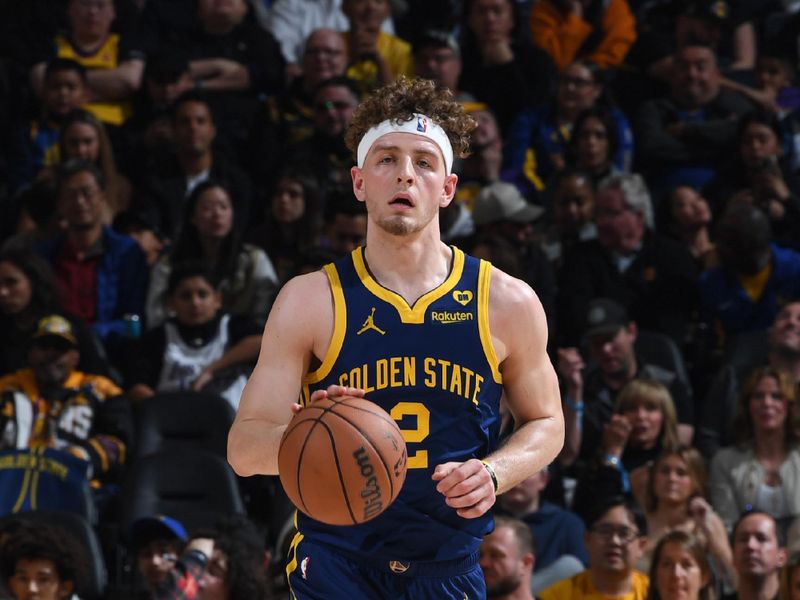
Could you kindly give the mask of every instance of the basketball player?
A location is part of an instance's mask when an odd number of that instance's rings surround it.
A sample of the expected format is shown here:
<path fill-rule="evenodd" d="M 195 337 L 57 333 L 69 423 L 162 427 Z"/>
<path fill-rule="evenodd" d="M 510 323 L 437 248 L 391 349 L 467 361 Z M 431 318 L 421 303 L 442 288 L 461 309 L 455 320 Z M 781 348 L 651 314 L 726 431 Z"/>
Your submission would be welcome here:
<path fill-rule="evenodd" d="M 299 396 L 304 406 L 326 396 L 363 395 L 389 412 L 401 428 L 408 450 L 408 474 L 399 498 L 375 519 L 355 526 L 329 526 L 298 513 L 298 532 L 292 544 L 287 570 L 293 597 L 300 599 L 479 599 L 487 595 L 477 556 L 482 537 L 492 529 L 490 509 L 497 496 L 552 462 L 563 444 L 564 427 L 556 376 L 546 353 L 546 320 L 540 302 L 528 285 L 440 241 L 438 212 L 453 200 L 458 177 L 451 172 L 454 154 L 463 155 L 474 123 L 450 95 L 427 81 L 401 79 L 377 91 L 359 107 L 346 136 L 358 162 L 351 172 L 355 197 L 366 204 L 369 216 L 366 246 L 322 270 L 293 279 L 282 289 L 266 324 L 259 361 L 245 389 L 229 439 L 229 461 L 240 476 L 278 473 L 278 445 Z M 518 428 L 498 449 L 499 403 L 503 393 Z"/>

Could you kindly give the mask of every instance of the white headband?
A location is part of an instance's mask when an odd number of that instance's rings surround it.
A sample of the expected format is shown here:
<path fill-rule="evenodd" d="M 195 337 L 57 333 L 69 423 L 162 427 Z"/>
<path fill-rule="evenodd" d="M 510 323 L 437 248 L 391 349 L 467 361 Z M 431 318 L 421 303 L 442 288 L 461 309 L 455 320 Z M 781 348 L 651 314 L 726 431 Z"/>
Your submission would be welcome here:
<path fill-rule="evenodd" d="M 386 120 L 368 130 L 359 143 L 357 151 L 357 163 L 359 168 L 363 168 L 367 153 L 377 139 L 389 133 L 410 133 L 424 137 L 435 143 L 441 150 L 444 157 L 447 175 L 451 173 L 453 161 L 453 150 L 448 137 L 444 130 L 427 116 L 415 113 L 409 121 L 396 121 Z"/>

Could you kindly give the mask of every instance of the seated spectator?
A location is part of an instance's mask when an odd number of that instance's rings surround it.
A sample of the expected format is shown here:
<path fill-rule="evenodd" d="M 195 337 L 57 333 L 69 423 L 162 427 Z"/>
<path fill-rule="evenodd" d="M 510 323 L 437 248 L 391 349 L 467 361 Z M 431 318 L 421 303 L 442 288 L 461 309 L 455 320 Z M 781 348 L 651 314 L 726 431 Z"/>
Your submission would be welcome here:
<path fill-rule="evenodd" d="M 513 181 L 522 189 L 542 192 L 556 173 L 567 166 L 567 158 L 574 126 L 579 116 L 588 109 L 597 108 L 609 111 L 614 124 L 614 137 L 617 142 L 613 159 L 614 166 L 621 171 L 629 170 L 633 155 L 633 136 L 629 122 L 623 113 L 611 103 L 607 92 L 602 71 L 594 64 L 586 61 L 578 61 L 567 67 L 558 77 L 558 83 L 552 103 L 520 113 L 507 137 L 504 157 L 506 166 L 514 175 Z"/>
<path fill-rule="evenodd" d="M 571 133 L 569 145 L 569 161 L 573 166 L 591 173 L 595 187 L 605 178 L 620 172 L 614 163 L 619 145 L 616 126 L 612 113 L 600 107 L 592 107 L 581 113 L 578 117 Z"/>
<path fill-rule="evenodd" d="M 728 205 L 742 201 L 748 202 L 760 208 L 769 217 L 774 240 L 782 245 L 800 247 L 797 239 L 800 234 L 800 179 L 793 173 L 784 155 L 781 126 L 776 116 L 763 112 L 751 112 L 743 116 L 739 122 L 737 135 L 738 151 L 735 159 L 717 175 L 706 191 L 713 204 L 714 215 L 721 216 Z"/>
<path fill-rule="evenodd" d="M 139 245 L 145 256 L 148 267 L 152 267 L 160 257 L 165 247 L 165 243 L 156 227 L 148 221 L 145 216 L 137 214 L 131 210 L 127 210 L 119 213 L 116 215 L 112 224 L 114 230 L 121 234 L 126 235 L 134 239 Z"/>
<path fill-rule="evenodd" d="M 605 430 L 611 421 L 618 394 L 634 380 L 649 379 L 661 383 L 668 391 L 667 395 L 650 383 L 644 386 L 653 396 L 657 396 L 661 407 L 668 404 L 664 396 L 671 398 L 677 417 L 677 440 L 688 445 L 693 435 L 693 408 L 688 384 L 666 365 L 648 364 L 635 353 L 634 344 L 638 332 L 637 323 L 629 318 L 624 308 L 612 300 L 600 298 L 590 303 L 585 319 L 587 343 L 593 366 L 587 370 L 584 360 L 576 347 L 558 349 L 558 371 L 564 383 L 565 392 L 562 396 L 565 412 L 566 428 L 565 445 L 560 458 L 562 465 L 569 466 L 579 458 L 585 462 L 593 459 L 601 446 Z M 620 416 L 615 421 L 614 433 L 623 428 L 630 434 L 631 425 L 626 418 Z M 642 389 L 638 382 L 631 390 Z M 670 441 L 674 443 L 674 438 L 670 432 Z"/>
<path fill-rule="evenodd" d="M 11 595 L 12 600 L 78 600 L 74 592 L 83 578 L 87 577 L 88 568 L 87 559 L 81 547 L 73 541 L 62 529 L 48 525 L 38 523 L 24 525 L 9 535 L 0 546 L 0 574 Z"/>
<path fill-rule="evenodd" d="M 465 104 L 465 109 L 475 121 L 477 127 L 471 132 L 470 145 L 470 153 L 467 157 L 455 161 L 453 170 L 459 177 L 459 185 L 453 202 L 449 208 L 454 204 L 464 212 L 469 213 L 474 207 L 475 199 L 481 189 L 494 183 L 504 178 L 506 174 L 501 171 L 503 160 L 503 142 L 495 116 L 485 103 L 469 102 Z"/>
<path fill-rule="evenodd" d="M 681 598 L 687 600 L 713 600 L 713 573 L 703 544 L 697 537 L 681 530 L 675 530 L 663 535 L 655 549 L 649 575 L 651 583 L 649 600 L 666 600 L 674 598 Z"/>
<path fill-rule="evenodd" d="M 584 322 L 587 307 L 591 299 L 601 297 L 611 298 L 623 305 L 640 328 L 669 335 L 681 349 L 686 344 L 697 306 L 697 272 L 691 256 L 685 246 L 653 230 L 653 211 L 649 191 L 640 175 L 619 174 L 604 181 L 596 196 L 594 217 L 598 239 L 577 243 L 566 258 L 559 275 L 559 334 L 564 343 L 574 346 L 579 338 L 579 329 Z"/>
<path fill-rule="evenodd" d="M 781 571 L 780 586 L 780 598 L 788 600 L 796 600 L 800 591 L 800 554 L 795 549 L 788 558 Z"/>
<path fill-rule="evenodd" d="M 113 149 L 107 135 L 105 126 L 93 114 L 78 108 L 66 116 L 63 121 L 59 143 L 59 164 L 75 158 L 95 165 L 102 173 L 106 182 L 107 213 L 104 218 L 104 224 L 110 225 L 115 215 L 129 206 L 132 195 L 131 182 L 117 168 Z M 56 175 L 58 164 L 38 175 L 40 178 L 53 179 Z"/>
<path fill-rule="evenodd" d="M 110 380 L 102 376 L 88 374 L 77 370 L 80 357 L 76 338 L 69 321 L 57 315 L 50 315 L 40 320 L 27 354 L 27 367 L 0 378 L 0 392 L 2 396 L 2 408 L 0 412 L 0 448 L 24 449 L 45 446 L 66 451 L 90 463 L 90 477 L 107 482 L 116 475 L 124 463 L 126 446 L 131 436 L 131 427 L 129 406 L 120 389 Z"/>
<path fill-rule="evenodd" d="M 747 510 L 767 511 L 786 530 L 791 519 L 800 515 L 800 492 L 797 475 L 800 471 L 800 428 L 796 388 L 791 374 L 769 367 L 755 369 L 743 387 L 734 426 L 736 433 L 736 445 L 720 449 L 711 460 L 709 489 L 712 504 L 729 528 Z"/>
<path fill-rule="evenodd" d="M 546 222 L 541 243 L 544 252 L 558 269 L 562 266 L 564 258 L 576 243 L 596 238 L 596 227 L 592 219 L 595 197 L 593 179 L 590 173 L 579 169 L 567 168 L 555 175 L 550 185 L 550 207 L 552 214 Z"/>
<path fill-rule="evenodd" d="M 106 183 L 103 175 L 95 165 L 78 160 L 67 161 L 60 169 L 58 176 L 58 209 L 67 225 L 66 232 L 41 244 L 38 249 L 51 263 L 55 272 L 64 310 L 82 319 L 92 327 L 113 357 L 129 333 L 124 316 L 128 314 L 143 315 L 148 274 L 144 254 L 133 239 L 116 233 L 102 222 L 106 210 Z"/>
<path fill-rule="evenodd" d="M 206 261 L 219 284 L 219 289 L 222 294 L 224 308 L 232 314 L 249 318 L 262 325 L 265 321 L 278 284 L 277 275 L 271 262 L 262 249 L 241 242 L 241 231 L 245 222 L 246 215 L 241 214 L 230 189 L 220 182 L 209 180 L 197 185 L 187 202 L 181 233 L 170 253 L 162 257 L 153 268 L 150 285 L 147 291 L 147 326 L 152 328 L 164 322 L 166 315 L 165 301 L 169 278 L 173 266 L 183 261 L 201 258 Z"/>
<path fill-rule="evenodd" d="M 4 333 L 0 346 L 0 374 L 10 373 L 25 367 L 28 347 L 40 320 L 47 315 L 60 313 L 61 309 L 55 277 L 49 265 L 31 250 L 11 248 L 0 253 L 0 328 Z M 71 324 L 80 353 L 79 370 L 95 374 L 108 374 L 108 366 L 99 353 L 95 337 L 82 320 L 62 314 Z"/>
<path fill-rule="evenodd" d="M 188 539 L 188 535 L 183 525 L 175 519 L 162 514 L 138 519 L 133 523 L 130 534 L 130 548 L 136 560 L 136 568 L 138 573 L 142 578 L 149 593 L 154 594 L 169 578 L 176 561 L 181 555 Z"/>
<path fill-rule="evenodd" d="M 719 332 L 716 343 L 721 346 L 727 338 L 744 332 L 767 329 L 780 310 L 781 304 L 800 297 L 800 253 L 789 249 L 783 249 L 771 242 L 771 223 L 761 209 L 748 203 L 737 203 L 724 213 L 716 231 L 716 244 L 720 265 L 701 274 L 699 281 L 700 317 L 710 335 Z"/>
<path fill-rule="evenodd" d="M 732 343 L 746 345 L 745 356 L 736 362 L 727 361 L 712 378 L 703 405 L 704 409 L 698 425 L 698 433 L 695 446 L 709 459 L 722 446 L 728 446 L 734 443 L 733 420 L 738 411 L 738 401 L 741 383 L 746 379 L 751 370 L 757 367 L 768 365 L 774 369 L 785 371 L 791 374 L 795 382 L 800 383 L 800 302 L 792 301 L 782 307 L 767 331 L 767 350 L 764 354 L 760 349 L 746 333 L 741 341 L 734 339 Z"/>
<path fill-rule="evenodd" d="M 498 497 L 498 507 L 499 511 L 521 521 L 529 527 L 537 544 L 536 560 L 534 567 L 536 592 L 577 572 L 573 570 L 576 565 L 584 565 L 577 570 L 583 570 L 588 563 L 588 557 L 583 543 L 584 525 L 578 516 L 544 499 L 542 493 L 549 481 L 548 470 L 542 470 L 512 488 Z"/>
<path fill-rule="evenodd" d="M 547 53 L 525 41 L 523 30 L 524 24 L 519 21 L 519 5 L 512 0 L 469 0 L 463 3 L 463 20 L 461 46 L 463 68 L 459 84 L 460 90 L 471 94 L 478 100 L 487 104 L 497 118 L 501 133 L 505 136 L 511 133 L 511 127 L 517 114 L 523 110 L 543 104 L 550 97 L 550 86 L 554 73 L 554 64 Z"/>
<path fill-rule="evenodd" d="M 795 82 L 796 70 L 789 57 L 767 47 L 757 58 L 755 68 L 756 86 L 745 85 L 738 81 L 724 78 L 721 84 L 742 94 L 766 111 L 776 113 L 781 120 L 792 111 L 800 107 L 800 98 Z"/>
<path fill-rule="evenodd" d="M 415 38 L 413 47 L 414 57 L 414 74 L 418 77 L 432 80 L 440 87 L 449 89 L 453 94 L 456 100 L 466 103 L 474 100 L 471 95 L 459 89 L 459 81 L 463 66 L 460 47 L 456 39 L 448 31 L 431 29 L 423 32 Z"/>
<path fill-rule="evenodd" d="M 548 52 L 559 70 L 563 70 L 577 60 L 588 60 L 603 68 L 617 67 L 622 64 L 631 46 L 636 39 L 636 23 L 627 2 L 623 0 L 612 0 L 608 2 L 597 0 L 541 0 L 532 7 L 530 15 L 531 36 L 534 43 Z"/>
<path fill-rule="evenodd" d="M 325 211 L 324 219 L 325 221 L 323 238 L 321 244 L 322 248 L 338 258 L 351 253 L 355 248 L 366 245 L 367 215 L 365 204 L 356 200 L 349 189 L 337 192 L 329 197 Z"/>
<path fill-rule="evenodd" d="M 323 216 L 319 192 L 314 178 L 300 169 L 286 168 L 278 175 L 277 182 L 264 207 L 265 222 L 249 230 L 245 237 L 245 241 L 263 249 L 275 267 L 280 282 L 287 281 L 294 269 L 301 253 L 318 245 L 321 234 Z"/>
<path fill-rule="evenodd" d="M 169 155 L 152 157 L 153 162 L 142 176 L 142 197 L 139 205 L 133 206 L 137 211 L 146 213 L 149 220 L 159 228 L 167 239 L 174 241 L 179 233 L 181 222 L 187 199 L 196 186 L 209 179 L 224 182 L 230 190 L 238 214 L 248 223 L 252 202 L 252 184 L 248 176 L 235 164 L 213 146 L 217 133 L 215 117 L 205 96 L 195 91 L 190 91 L 179 97 L 172 106 L 173 147 Z"/>
<path fill-rule="evenodd" d="M 58 144 L 62 121 L 71 111 L 83 107 L 89 100 L 88 81 L 85 68 L 77 62 L 67 59 L 55 58 L 48 62 L 45 70 L 42 100 L 42 114 L 30 123 L 17 123 L 12 150 L 9 154 L 10 163 L 9 167 L 10 191 L 15 192 L 33 181 L 36 175 L 45 167 L 51 167 L 58 163 Z"/>
<path fill-rule="evenodd" d="M 780 571 L 786 560 L 786 551 L 781 542 L 778 528 L 774 519 L 767 513 L 754 511 L 746 513 L 737 520 L 732 532 L 734 563 L 737 574 L 737 592 L 722 596 L 722 600 L 757 600 L 763 598 L 776 598 L 780 587 Z"/>
<path fill-rule="evenodd" d="M 404 40 L 381 30 L 381 25 L 391 14 L 391 5 L 389 0 L 343 0 L 342 9 L 348 20 L 349 26 L 348 30 L 344 35 L 349 59 L 346 73 L 348 77 L 358 82 L 362 94 L 367 94 L 380 87 L 392 82 L 400 75 L 413 76 L 413 59 L 411 45 Z"/>
<path fill-rule="evenodd" d="M 185 390 L 203 390 L 220 394 L 236 409 L 245 384 L 259 353 L 261 327 L 248 316 L 233 317 L 222 309 L 222 295 L 218 289 L 217 278 L 203 261 L 174 263 L 170 273 L 166 292 L 168 309 L 173 316 L 157 327 L 148 331 L 139 344 L 132 348 L 126 377 L 130 397 L 137 399 L 149 397 L 158 392 Z"/>
<path fill-rule="evenodd" d="M 132 109 L 129 99 L 140 86 L 145 65 L 144 54 L 132 45 L 130 36 L 112 32 L 112 25 L 116 17 L 116 10 L 113 0 L 70 0 L 67 4 L 67 14 L 69 25 L 68 33 L 56 35 L 51 46 L 50 55 L 42 57 L 42 61 L 34 65 L 31 71 L 31 80 L 37 93 L 42 94 L 46 61 L 54 56 L 75 60 L 88 70 L 88 79 L 92 100 L 86 108 L 107 125 L 119 126 L 130 116 Z"/>
<path fill-rule="evenodd" d="M 661 224 L 665 233 L 685 245 L 694 259 L 699 273 L 716 266 L 718 261 L 709 229 L 712 218 L 712 213 L 708 202 L 700 193 L 690 186 L 681 185 L 673 189 L 667 196 L 663 210 L 664 218 Z"/>
<path fill-rule="evenodd" d="M 649 562 L 651 574 L 658 564 L 658 542 L 672 531 L 679 530 L 693 536 L 710 559 L 711 575 L 719 582 L 731 586 L 735 581 L 732 559 L 732 552 L 725 525 L 707 500 L 705 463 L 700 454 L 692 447 L 683 447 L 662 452 L 652 464 L 644 498 L 648 527 L 648 543 L 642 563 Z"/>
<path fill-rule="evenodd" d="M 538 597 L 542 600 L 587 600 L 600 597 L 611 597 L 627 600 L 646 600 L 649 582 L 647 575 L 635 569 L 646 542 L 646 521 L 640 511 L 619 498 L 608 498 L 595 504 L 592 511 L 585 519 L 586 533 L 584 538 L 590 565 L 588 569 L 570 578 L 557 583 L 541 592 Z"/>
<path fill-rule="evenodd" d="M 486 584 L 487 597 L 497 600 L 534 600 L 532 593 L 532 574 L 536 559 L 536 543 L 528 526 L 520 520 L 500 516 L 495 518 L 494 531 L 486 535 L 481 543 L 479 561 Z"/>
<path fill-rule="evenodd" d="M 752 108 L 750 103 L 740 95 L 720 87 L 720 74 L 714 50 L 706 46 L 687 45 L 677 51 L 670 77 L 670 95 L 650 100 L 642 104 L 637 116 L 638 153 L 650 185 L 659 193 L 682 183 L 700 189 L 711 181 L 717 169 L 729 159 L 729 149 L 734 146 L 736 131 L 736 119 Z"/>

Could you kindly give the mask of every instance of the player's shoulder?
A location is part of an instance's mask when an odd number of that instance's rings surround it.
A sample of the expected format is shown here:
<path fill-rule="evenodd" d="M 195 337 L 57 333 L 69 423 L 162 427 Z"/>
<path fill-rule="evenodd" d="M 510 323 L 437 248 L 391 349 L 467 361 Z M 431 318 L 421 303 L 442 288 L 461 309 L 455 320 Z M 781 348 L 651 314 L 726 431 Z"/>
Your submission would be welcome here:
<path fill-rule="evenodd" d="M 331 296 L 329 279 L 323 270 L 296 276 L 288 280 L 281 288 L 277 296 L 270 313 L 271 319 L 284 317 L 297 321 L 296 317 L 304 317 L 314 314 L 323 314 L 331 304 Z"/>
<path fill-rule="evenodd" d="M 502 310 L 517 308 L 531 304 L 538 305 L 539 301 L 538 297 L 532 288 L 525 282 L 491 265 L 490 284 L 490 307 L 493 309 L 498 308 Z"/>

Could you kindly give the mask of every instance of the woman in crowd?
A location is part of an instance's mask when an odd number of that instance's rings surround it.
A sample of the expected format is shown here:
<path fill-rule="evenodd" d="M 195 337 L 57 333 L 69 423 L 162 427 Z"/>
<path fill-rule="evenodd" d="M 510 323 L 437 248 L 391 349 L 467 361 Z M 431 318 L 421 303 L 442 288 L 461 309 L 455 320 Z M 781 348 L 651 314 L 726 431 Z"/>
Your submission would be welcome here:
<path fill-rule="evenodd" d="M 591 174 L 595 187 L 604 178 L 612 174 L 620 172 L 620 168 L 615 165 L 614 161 L 618 148 L 617 128 L 612 115 L 604 106 L 594 106 L 582 112 L 575 122 L 569 145 L 570 162 L 576 167 L 587 171 Z"/>
<path fill-rule="evenodd" d="M 745 510 L 759 510 L 772 515 L 780 525 L 785 525 L 794 517 L 800 515 L 800 452 L 797 445 L 800 440 L 800 418 L 797 407 L 797 392 L 793 377 L 787 372 L 770 367 L 760 367 L 753 372 L 741 389 L 738 412 L 734 421 L 736 445 L 718 450 L 710 464 L 710 495 L 712 503 L 729 529 Z"/>
<path fill-rule="evenodd" d="M 649 600 L 714 600 L 713 579 L 711 568 L 705 552 L 704 545 L 700 539 L 682 530 L 675 530 L 666 534 L 656 546 L 650 571 L 650 581 Z"/>
<path fill-rule="evenodd" d="M 266 254 L 259 248 L 241 242 L 241 216 L 236 214 L 230 193 L 226 186 L 219 182 L 209 180 L 198 185 L 187 200 L 181 232 L 170 254 L 163 257 L 157 262 L 152 271 L 146 309 L 148 327 L 153 327 L 163 322 L 166 316 L 165 307 L 167 285 L 172 265 L 187 260 L 202 258 L 210 265 L 212 271 L 219 280 L 223 301 L 223 307 L 233 315 L 249 317 L 260 325 L 264 324 L 278 284 L 277 275 L 273 266 Z"/>
<path fill-rule="evenodd" d="M 721 580 L 732 584 L 734 580 L 732 553 L 725 525 L 706 500 L 706 472 L 704 460 L 696 449 L 689 447 L 682 447 L 675 450 L 668 450 L 659 455 L 651 467 L 645 495 L 645 508 L 648 526 L 648 542 L 645 562 L 649 561 L 650 553 L 664 535 L 674 530 L 679 530 L 695 535 L 710 556 L 714 570 Z"/>
<path fill-rule="evenodd" d="M 294 270 L 300 254 L 318 245 L 322 227 L 322 214 L 319 189 L 314 178 L 305 173 L 289 168 L 280 175 L 265 207 L 265 222 L 249 231 L 246 237 L 246 241 L 263 249 L 275 266 L 280 282 L 285 281 Z"/>
<path fill-rule="evenodd" d="M 696 190 L 689 186 L 678 186 L 667 196 L 663 211 L 663 224 L 665 233 L 673 237 L 685 245 L 689 250 L 701 271 L 707 270 L 718 264 L 714 245 L 711 239 L 710 228 L 712 214 L 707 200 Z"/>

